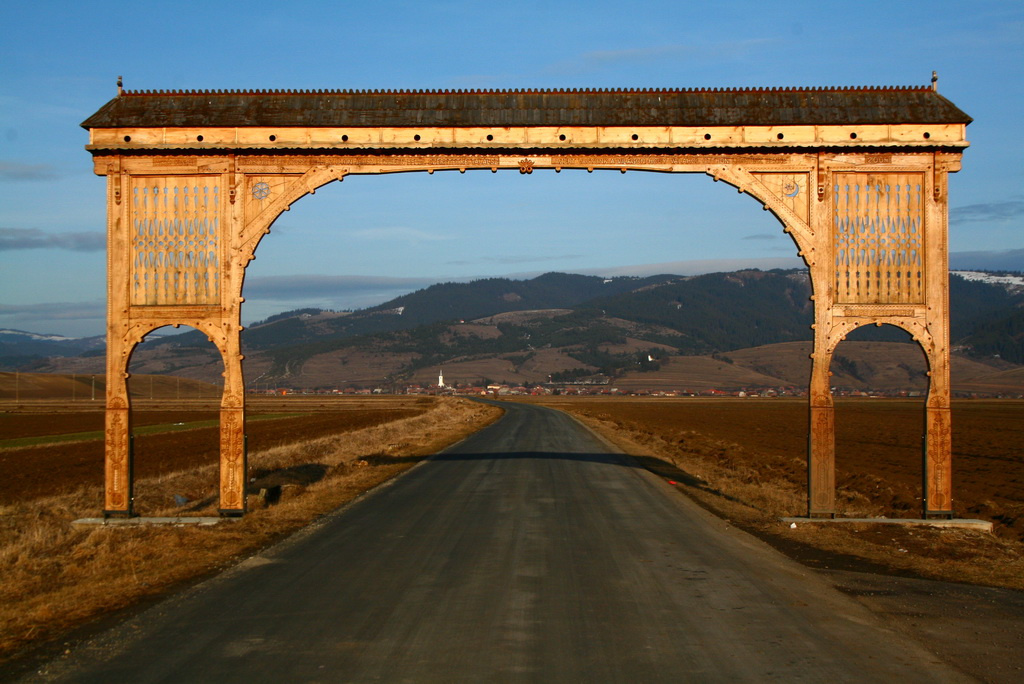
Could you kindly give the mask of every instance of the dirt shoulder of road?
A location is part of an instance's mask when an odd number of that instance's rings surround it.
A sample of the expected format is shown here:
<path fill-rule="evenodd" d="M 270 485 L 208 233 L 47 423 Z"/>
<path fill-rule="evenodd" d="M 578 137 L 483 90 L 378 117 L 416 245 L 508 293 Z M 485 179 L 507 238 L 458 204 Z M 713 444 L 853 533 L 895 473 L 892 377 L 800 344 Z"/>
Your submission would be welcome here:
<path fill-rule="evenodd" d="M 856 599 L 904 638 L 915 640 L 935 655 L 968 676 L 989 682 L 1018 682 L 1024 674 L 1024 590 L 1024 544 L 973 531 L 882 525 L 786 525 L 770 512 L 775 505 L 792 505 L 794 493 L 767 473 L 753 476 L 758 470 L 757 462 L 729 463 L 730 474 L 713 470 L 704 459 L 719 460 L 721 441 L 691 433 L 685 447 L 692 453 L 689 459 L 651 424 L 619 420 L 604 406 L 555 402 L 557 408 L 567 411 L 631 458 L 715 515 L 757 537 L 790 558 L 819 572 L 838 590 Z"/>
<path fill-rule="evenodd" d="M 222 522 L 214 527 L 184 526 L 75 526 L 73 520 L 95 516 L 102 503 L 102 485 L 86 485 L 57 496 L 31 498 L 0 505 L 0 638 L 0 680 L 7 681 L 26 672 L 39 662 L 57 656 L 74 643 L 136 610 L 218 572 L 285 537 L 405 471 L 498 418 L 502 409 L 457 399 L 439 399 L 415 406 L 416 412 L 392 412 L 390 420 L 381 419 L 379 411 L 362 411 L 337 420 L 335 433 L 294 434 L 282 444 L 277 434 L 263 451 L 250 453 L 249 511 L 244 518 Z M 183 461 L 184 470 L 159 472 L 136 480 L 137 491 L 144 493 L 146 516 L 216 516 L 217 462 L 199 466 Z M 174 494 L 186 493 L 189 502 L 176 505 Z"/>
<path fill-rule="evenodd" d="M 547 400 L 540 402 L 568 412 L 712 512 L 749 530 L 785 553 L 810 567 L 868 572 L 1024 590 L 1024 540 L 1020 539 L 1021 495 L 1020 482 L 1024 466 L 1021 443 L 982 429 L 987 444 L 971 445 L 963 456 L 953 455 L 962 482 L 958 508 L 987 509 L 997 514 L 976 516 L 996 523 L 995 535 L 962 529 L 874 524 L 799 524 L 792 528 L 780 518 L 806 515 L 806 483 L 805 438 L 799 425 L 787 425 L 790 414 L 806 413 L 805 407 L 793 402 L 745 404 L 601 400 L 597 401 Z M 847 411 L 846 418 L 862 420 L 872 428 L 837 440 L 837 448 L 855 453 L 857 458 L 838 464 L 836 497 L 840 517 L 919 518 L 920 447 L 889 448 L 886 421 L 899 419 L 901 405 L 864 404 Z M 1012 434 L 1024 413 L 1023 404 L 1017 408 L 1017 420 L 1005 428 Z M 971 416 L 964 414 L 960 431 L 969 437 Z M 1000 455 L 1000 468 L 985 471 L 984 464 Z"/>

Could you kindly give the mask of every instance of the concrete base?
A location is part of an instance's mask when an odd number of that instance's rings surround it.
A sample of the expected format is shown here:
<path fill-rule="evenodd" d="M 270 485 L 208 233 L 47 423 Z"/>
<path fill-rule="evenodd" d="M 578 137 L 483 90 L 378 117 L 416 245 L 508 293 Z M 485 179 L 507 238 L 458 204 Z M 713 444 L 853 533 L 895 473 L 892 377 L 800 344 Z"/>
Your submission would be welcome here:
<path fill-rule="evenodd" d="M 992 531 L 993 526 L 992 522 L 975 519 L 900 519 L 878 518 L 818 518 L 796 517 L 783 517 L 782 521 L 791 525 L 816 524 L 891 524 L 909 526 L 927 526 L 945 528 L 960 528 L 988 532 Z"/>
<path fill-rule="evenodd" d="M 205 526 L 216 525 L 227 518 L 217 517 L 132 517 L 130 518 L 84 518 L 73 521 L 72 525 L 120 526 L 165 525 L 198 525 Z"/>

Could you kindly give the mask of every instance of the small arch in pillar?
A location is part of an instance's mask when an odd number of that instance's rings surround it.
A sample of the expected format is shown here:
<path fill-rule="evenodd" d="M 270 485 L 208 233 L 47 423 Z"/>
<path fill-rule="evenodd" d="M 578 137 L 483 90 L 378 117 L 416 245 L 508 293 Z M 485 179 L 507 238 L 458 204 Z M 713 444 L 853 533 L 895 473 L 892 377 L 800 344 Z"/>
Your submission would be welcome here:
<path fill-rule="evenodd" d="M 830 383 L 835 405 L 836 502 L 837 514 L 844 517 L 866 517 L 915 518 L 923 511 L 924 441 L 926 428 L 925 401 L 929 388 L 928 363 L 924 348 L 900 323 L 875 324 L 862 321 L 837 344 L 832 354 Z"/>
<path fill-rule="evenodd" d="M 132 349 L 127 369 L 129 374 L 127 385 L 130 398 L 133 445 L 134 513 L 145 516 L 176 516 L 216 510 L 218 456 L 220 452 L 219 411 L 223 390 L 223 356 L 204 331 L 184 325 L 178 331 L 168 326 L 153 325 Z M 174 363 L 185 360 L 200 365 L 199 372 L 186 376 L 174 375 Z"/>

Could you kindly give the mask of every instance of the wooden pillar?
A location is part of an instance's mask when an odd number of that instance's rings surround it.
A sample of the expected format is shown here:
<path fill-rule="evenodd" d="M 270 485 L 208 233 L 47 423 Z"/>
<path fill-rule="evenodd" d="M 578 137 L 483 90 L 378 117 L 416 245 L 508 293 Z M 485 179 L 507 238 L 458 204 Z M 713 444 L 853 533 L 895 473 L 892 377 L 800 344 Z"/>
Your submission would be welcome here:
<path fill-rule="evenodd" d="M 830 384 L 830 367 L 832 355 L 828 347 L 828 327 L 816 323 L 809 394 L 808 478 L 808 517 L 835 517 L 835 428 L 834 405 Z"/>
<path fill-rule="evenodd" d="M 819 152 L 813 177 L 816 187 L 816 196 L 811 200 L 809 209 L 810 243 L 802 246 L 801 254 L 808 264 L 813 294 L 814 311 L 812 364 L 809 385 L 808 466 L 808 488 L 807 495 L 808 517 L 835 517 L 835 417 L 830 368 L 832 358 L 831 339 L 835 293 L 835 263 L 833 253 L 833 226 L 831 181 L 825 158 Z"/>
<path fill-rule="evenodd" d="M 115 334 L 108 334 L 105 430 L 105 491 L 104 516 L 133 516 L 133 457 L 131 439 L 131 416 L 130 399 L 127 388 L 127 363 L 130 352 L 123 337 Z"/>
<path fill-rule="evenodd" d="M 929 388 L 925 412 L 925 432 L 923 462 L 923 518 L 950 517 L 954 515 L 952 500 L 951 390 L 950 379 L 949 306 L 948 245 L 948 206 L 947 179 L 948 165 L 935 158 L 932 169 L 930 210 L 928 219 L 929 239 L 926 245 L 927 262 L 925 271 L 927 294 L 926 324 L 931 339 L 925 350 L 929 366 Z"/>
<path fill-rule="evenodd" d="M 242 516 L 246 509 L 245 489 L 247 478 L 247 469 L 245 449 L 245 416 L 244 383 L 242 368 L 242 356 L 240 352 L 240 326 L 233 323 L 224 323 L 224 387 L 220 411 L 220 464 L 219 513 L 225 516 Z"/>
<path fill-rule="evenodd" d="M 120 158 L 115 158 L 107 166 L 107 285 L 108 303 L 107 326 L 104 479 L 105 483 L 104 516 L 133 516 L 133 467 L 131 405 L 127 384 L 129 359 L 137 340 L 130 335 L 129 306 L 129 241 L 123 226 L 128 225 L 127 208 L 129 203 L 123 199 L 123 191 L 129 180 L 122 167 Z"/>
<path fill-rule="evenodd" d="M 929 393 L 926 409 L 923 476 L 923 514 L 924 518 L 945 517 L 952 517 L 954 513 L 952 503 L 951 414 L 948 400 L 948 390 L 945 395 L 932 389 Z M 936 384 L 933 379 L 933 388 Z"/>

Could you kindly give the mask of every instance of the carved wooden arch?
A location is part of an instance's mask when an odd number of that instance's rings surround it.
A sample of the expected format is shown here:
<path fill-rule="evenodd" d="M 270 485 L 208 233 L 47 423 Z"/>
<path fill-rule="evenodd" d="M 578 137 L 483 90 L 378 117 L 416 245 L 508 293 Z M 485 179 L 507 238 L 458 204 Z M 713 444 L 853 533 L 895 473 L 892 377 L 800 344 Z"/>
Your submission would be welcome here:
<path fill-rule="evenodd" d="M 850 330 L 867 323 L 889 323 L 908 330 L 925 350 L 931 380 L 926 405 L 924 516 L 951 516 L 947 243 L 947 174 L 959 170 L 969 118 L 936 92 L 931 88 L 759 89 L 740 91 L 381 91 L 123 93 L 86 121 L 96 173 L 107 177 L 108 274 L 106 515 L 131 515 L 130 402 L 126 390 L 127 359 L 145 333 L 162 325 L 187 324 L 203 331 L 223 354 L 225 383 L 221 406 L 221 512 L 231 516 L 245 512 L 244 389 L 240 348 L 242 290 L 246 268 L 271 224 L 298 199 L 348 175 L 477 170 L 518 171 L 577 169 L 707 174 L 756 199 L 778 218 L 809 270 L 814 312 L 814 347 L 809 387 L 808 514 L 834 516 L 834 409 L 828 373 L 835 346 Z"/>
<path fill-rule="evenodd" d="M 813 261 L 814 244 L 812 232 L 806 220 L 800 217 L 771 189 L 741 166 L 737 167 L 719 165 L 702 171 L 716 182 L 721 180 L 737 188 L 739 193 L 748 194 L 761 203 L 763 209 L 773 214 L 782 224 L 783 232 L 793 238 L 798 255 L 810 266 Z M 246 263 L 253 260 L 255 251 L 263 237 L 268 234 L 273 223 L 296 202 L 306 196 L 315 194 L 316 190 L 333 181 L 341 181 L 352 172 L 347 168 L 335 167 L 314 167 L 289 183 L 276 198 L 254 216 L 246 221 L 242 231 L 242 248 L 247 250 Z M 621 171 L 651 171 L 647 167 L 635 166 L 622 166 Z M 427 167 L 419 170 L 432 173 L 433 169 Z M 497 167 L 489 167 L 492 172 L 497 171 Z M 701 173 L 698 171 L 689 171 L 685 173 Z M 460 171 L 465 171 L 467 167 L 460 167 Z M 809 187 L 809 177 L 805 182 Z"/>
<path fill-rule="evenodd" d="M 814 261 L 814 247 L 813 232 L 807 219 L 798 215 L 794 209 L 779 196 L 777 189 L 773 190 L 742 166 L 730 166 L 720 165 L 705 171 L 716 182 L 721 180 L 735 187 L 740 194 L 748 194 L 762 204 L 762 208 L 775 216 L 783 226 L 783 230 L 795 243 L 797 254 L 810 267 Z M 810 175 L 806 174 L 803 185 L 799 185 L 800 181 L 796 180 L 798 190 L 806 191 L 810 184 Z"/>
<path fill-rule="evenodd" d="M 131 432 L 131 403 L 127 382 L 130 377 L 129 368 L 134 352 L 148 334 L 162 327 L 185 325 L 205 334 L 220 354 L 226 386 L 229 380 L 228 366 L 233 359 L 231 334 L 215 321 L 201 319 L 174 323 L 147 321 L 124 326 L 114 353 L 107 353 L 107 412 L 106 441 L 120 446 L 120 449 L 112 449 L 113 460 L 109 459 L 105 469 L 105 511 L 131 510 L 134 492 L 130 438 Z M 231 472 L 231 467 L 238 464 L 234 461 L 221 458 L 221 479 L 233 484 L 238 474 Z M 238 391 L 230 393 L 225 392 L 221 403 L 237 408 L 244 408 L 244 399 Z M 242 504 L 241 498 L 230 496 L 233 490 L 239 490 L 239 486 L 229 487 L 227 493 L 231 501 Z M 221 440 L 222 452 L 225 445 L 223 430 Z"/>
<path fill-rule="evenodd" d="M 514 168 L 525 174 L 543 168 L 610 169 L 680 173 L 703 173 L 736 187 L 738 192 L 751 195 L 777 217 L 796 244 L 798 252 L 810 269 L 812 289 L 815 293 L 828 292 L 832 270 L 829 261 L 817 258 L 820 252 L 828 253 L 831 245 L 823 241 L 820 200 L 810 198 L 815 168 L 805 160 L 799 165 L 773 165 L 750 168 L 741 155 L 733 163 L 701 164 L 689 159 L 683 164 L 603 164 L 591 154 L 586 161 L 561 160 L 558 165 L 544 160 L 517 161 L 496 167 L 491 159 L 475 165 L 462 159 L 458 167 L 432 164 L 429 158 L 401 168 L 366 168 L 336 164 L 311 166 L 300 173 L 280 174 L 280 184 L 270 201 L 249 216 L 243 214 L 233 257 L 226 268 L 234 269 L 230 293 L 240 305 L 245 268 L 254 256 L 255 249 L 274 221 L 296 201 L 326 184 L 354 173 L 385 173 L 403 171 L 419 171 Z M 851 318 L 835 319 L 827 314 L 823 333 L 815 335 L 826 344 L 815 356 L 820 375 L 826 376 L 816 392 L 812 382 L 812 454 L 815 440 L 828 444 L 833 440 L 834 424 L 820 415 L 823 409 L 831 415 L 832 401 L 828 391 L 827 371 L 835 345 L 847 332 L 863 322 L 876 322 L 877 316 L 861 321 Z M 208 334 L 215 338 L 225 360 L 226 387 L 222 410 L 244 408 L 239 372 L 233 375 L 229 364 L 236 353 L 230 351 L 232 329 L 241 330 L 237 323 L 221 318 L 205 324 Z M 230 511 L 236 504 L 244 507 L 244 497 L 237 483 L 244 481 L 244 474 L 230 474 L 243 462 L 237 455 L 223 456 L 222 501 L 232 502 L 223 510 Z M 832 479 L 825 475 L 817 477 L 817 486 L 809 485 L 810 512 L 829 515 L 834 506 Z M 222 438 L 225 445 L 240 445 L 241 415 L 225 414 L 222 423 Z M 819 447 L 821 470 L 827 474 L 834 470 L 832 446 Z M 785 183 L 793 183 L 807 202 L 798 209 L 786 199 Z M 269 175 L 264 173 L 243 174 L 234 194 L 245 197 L 246 182 Z M 904 326 L 927 330 L 920 322 L 911 324 L 908 320 Z M 809 482 L 814 482 L 815 463 L 812 456 Z M 830 494 L 827 498 L 814 499 L 815 491 Z M 884 321 L 896 323 L 898 319 L 886 317 Z M 151 324 L 149 330 L 167 323 Z M 232 375 L 238 376 L 238 382 L 230 382 Z M 816 328 L 821 317 L 816 313 Z"/>
<path fill-rule="evenodd" d="M 245 264 L 254 259 L 256 249 L 264 236 L 269 234 L 271 225 L 298 200 L 306 196 L 315 194 L 316 190 L 334 181 L 342 181 L 347 174 L 347 170 L 331 167 L 313 167 L 294 180 L 287 184 L 281 193 L 265 207 L 262 207 L 256 215 L 246 221 L 242 229 L 242 248 L 245 252 Z"/>

